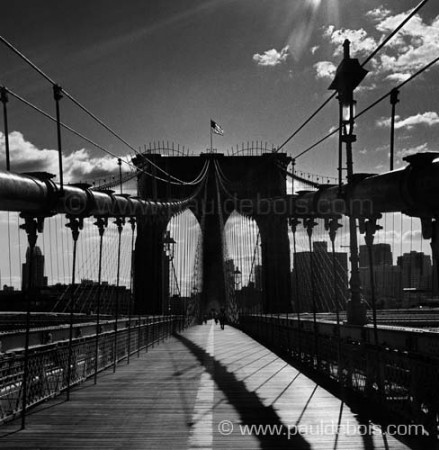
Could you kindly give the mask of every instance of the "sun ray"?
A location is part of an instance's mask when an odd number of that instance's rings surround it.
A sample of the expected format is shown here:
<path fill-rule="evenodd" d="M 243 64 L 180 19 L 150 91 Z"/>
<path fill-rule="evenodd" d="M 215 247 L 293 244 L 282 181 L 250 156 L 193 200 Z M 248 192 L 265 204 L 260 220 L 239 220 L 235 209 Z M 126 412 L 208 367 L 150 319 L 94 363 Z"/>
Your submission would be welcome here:
<path fill-rule="evenodd" d="M 298 10 L 292 25 L 293 29 L 289 36 L 288 41 L 289 50 L 293 57 L 297 60 L 299 59 L 308 45 L 313 31 L 316 19 L 318 13 L 322 2 L 321 0 L 306 0 L 302 5 L 302 7 Z"/>

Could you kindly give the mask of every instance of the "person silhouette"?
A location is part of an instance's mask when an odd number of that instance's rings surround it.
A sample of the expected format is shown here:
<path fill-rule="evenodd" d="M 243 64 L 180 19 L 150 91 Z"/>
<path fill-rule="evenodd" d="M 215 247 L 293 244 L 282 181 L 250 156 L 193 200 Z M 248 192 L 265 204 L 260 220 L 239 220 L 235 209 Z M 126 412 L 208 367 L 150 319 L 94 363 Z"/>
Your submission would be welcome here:
<path fill-rule="evenodd" d="M 221 308 L 219 316 L 219 320 L 220 324 L 222 330 L 224 330 L 224 328 L 226 320 L 226 314 L 224 308 Z"/>

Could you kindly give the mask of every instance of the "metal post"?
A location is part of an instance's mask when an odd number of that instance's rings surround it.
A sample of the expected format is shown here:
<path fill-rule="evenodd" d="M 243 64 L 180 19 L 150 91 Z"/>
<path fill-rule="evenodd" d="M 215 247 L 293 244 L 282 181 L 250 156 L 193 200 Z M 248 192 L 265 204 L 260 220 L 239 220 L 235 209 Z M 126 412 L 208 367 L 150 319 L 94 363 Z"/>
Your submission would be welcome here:
<path fill-rule="evenodd" d="M 294 184 L 294 180 L 295 170 L 296 162 L 295 158 L 292 158 L 291 162 L 292 166 L 292 173 L 293 177 L 292 178 L 292 195 L 296 194 L 295 193 Z"/>
<path fill-rule="evenodd" d="M 336 311 L 336 320 L 337 324 L 336 331 L 337 344 L 338 370 L 337 368 L 339 382 L 342 384 L 342 367 L 341 369 L 342 362 L 341 353 L 342 355 L 341 342 L 341 330 L 338 293 L 337 278 L 336 260 L 335 253 L 335 241 L 336 235 L 338 228 L 342 227 L 337 218 L 333 218 L 325 221 L 325 227 L 329 232 L 329 236 L 331 241 L 332 253 L 333 276 L 334 288 L 334 300 Z"/>
<path fill-rule="evenodd" d="M 315 288 L 314 267 L 314 257 L 312 245 L 312 238 L 313 228 L 318 224 L 311 218 L 306 218 L 303 223 L 306 229 L 308 237 L 310 256 L 311 287 L 311 293 L 313 314 L 314 336 L 314 350 L 316 358 L 317 364 L 318 369 L 320 365 L 319 351 L 318 344 L 318 328 L 316 314 Z"/>
<path fill-rule="evenodd" d="M 60 189 L 60 195 L 64 194 L 63 193 L 63 171 L 62 152 L 61 129 L 60 112 L 59 101 L 63 98 L 62 91 L 62 87 L 58 85 L 54 84 L 53 87 L 53 91 L 56 107 L 57 136 L 58 150 L 59 169 Z"/>
<path fill-rule="evenodd" d="M 120 193 L 121 194 L 123 193 L 122 188 L 122 171 L 121 167 L 122 163 L 122 159 L 120 158 L 118 158 L 119 174 Z"/>
<path fill-rule="evenodd" d="M 336 318 L 338 330 L 338 334 L 341 334 L 339 329 L 340 325 L 339 306 L 339 300 L 337 290 L 337 283 L 336 281 L 337 277 L 337 273 L 335 261 L 335 241 L 336 235 L 338 228 L 342 227 L 337 218 L 332 218 L 325 223 L 325 228 L 329 231 L 329 235 L 331 242 L 332 253 L 333 265 L 334 291 L 334 301 L 336 308 Z"/>
<path fill-rule="evenodd" d="M 394 170 L 394 143 L 395 121 L 396 109 L 396 105 L 399 101 L 398 96 L 400 91 L 395 88 L 391 91 L 390 97 L 390 101 L 392 109 L 391 116 L 390 142 L 390 170 Z"/>
<path fill-rule="evenodd" d="M 118 217 L 113 224 L 116 224 L 118 232 L 118 242 L 117 265 L 116 290 L 116 296 L 115 322 L 114 327 L 115 325 L 114 334 L 114 353 L 113 372 L 117 371 L 116 370 L 117 358 L 117 349 L 118 327 L 119 303 L 119 295 L 120 273 L 120 265 L 121 243 L 121 235 L 123 230 L 123 226 L 125 223 L 125 218 Z"/>
<path fill-rule="evenodd" d="M 128 315 L 128 344 L 127 365 L 130 361 L 131 339 L 131 328 L 132 310 L 134 302 L 134 297 L 133 292 L 134 288 L 133 284 L 134 266 L 134 236 L 136 224 L 136 218 L 131 217 L 128 222 L 130 223 L 131 227 L 132 234 L 131 239 L 131 256 L 130 279 L 130 299 Z"/>
<path fill-rule="evenodd" d="M 435 219 L 432 223 L 431 250 L 432 248 L 433 270 L 435 271 L 436 279 L 436 286 L 432 286 L 433 292 L 439 292 L 439 219 Z M 434 281 L 434 276 L 433 279 Z"/>
<path fill-rule="evenodd" d="M 369 266 L 371 289 L 371 297 L 373 316 L 374 341 L 376 346 L 378 346 L 377 314 L 376 309 L 375 284 L 374 274 L 373 251 L 373 246 L 374 236 L 375 232 L 383 228 L 376 224 L 377 218 L 370 218 L 365 220 L 360 229 L 365 235 L 365 241 L 368 251 Z"/>
<path fill-rule="evenodd" d="M 34 250 L 38 237 L 38 233 L 43 231 L 44 218 L 31 218 L 33 217 L 22 216 L 25 220 L 24 224 L 19 226 L 27 233 L 29 248 L 28 284 L 26 295 L 26 319 L 25 342 L 25 348 L 23 374 L 22 389 L 22 403 L 21 424 L 21 428 L 25 430 L 26 420 L 27 394 L 29 371 L 29 351 L 30 329 L 31 303 L 31 297 L 33 289 L 33 279 L 32 275 L 33 269 L 33 260 Z"/>
<path fill-rule="evenodd" d="M 5 145 L 6 166 L 6 170 L 10 172 L 10 151 L 9 142 L 8 119 L 7 111 L 8 95 L 8 90 L 4 87 L 0 87 L 0 100 L 3 104 L 4 125 Z"/>
<path fill-rule="evenodd" d="M 101 290 L 102 264 L 103 237 L 105 230 L 105 228 L 108 224 L 108 218 L 97 217 L 95 224 L 98 228 L 100 238 L 99 245 L 99 251 L 98 274 L 98 280 L 97 303 L 96 333 L 95 354 L 95 361 L 94 384 L 98 383 L 97 382 L 98 363 L 99 351 L 99 345 L 100 323 L 100 312 Z"/>
<path fill-rule="evenodd" d="M 343 175 L 343 134 L 342 111 L 342 103 L 340 97 L 338 97 L 339 99 L 339 129 L 338 136 L 339 134 L 338 147 L 338 180 L 339 194 L 340 196 L 342 191 Z"/>
<path fill-rule="evenodd" d="M 358 59 L 354 59 L 350 57 L 350 42 L 347 38 L 343 43 L 344 55 L 343 60 L 337 69 L 335 77 L 329 88 L 336 91 L 338 95 L 339 106 L 339 191 L 342 195 L 341 180 L 342 160 L 342 142 L 346 142 L 346 159 L 347 179 L 349 186 L 353 181 L 352 143 L 357 139 L 353 132 L 355 120 L 353 92 L 364 78 L 368 72 L 359 63 Z M 348 323 L 356 325 L 364 325 L 366 321 L 366 309 L 364 304 L 361 299 L 361 286 L 359 274 L 359 268 L 357 234 L 356 218 L 353 215 L 349 203 L 347 206 L 349 218 L 350 246 L 351 256 L 351 272 L 350 285 L 351 297 L 347 307 Z M 342 112 L 346 112 L 345 117 Z"/>
<path fill-rule="evenodd" d="M 302 357 L 301 340 L 301 319 L 300 315 L 301 309 L 300 304 L 299 281 L 297 258 L 296 238 L 297 226 L 301 222 L 296 218 L 292 218 L 289 223 L 293 234 L 293 257 L 295 277 L 296 295 L 296 309 L 297 315 L 298 337 L 298 347 L 299 361 Z"/>
<path fill-rule="evenodd" d="M 72 273 L 72 277 L 71 286 L 72 290 L 70 298 L 70 313 L 69 336 L 69 351 L 68 356 L 67 377 L 66 398 L 68 402 L 70 399 L 71 377 L 72 370 L 73 348 L 72 346 L 73 342 L 73 332 L 74 306 L 75 298 L 74 298 L 76 262 L 77 247 L 77 243 L 79 236 L 79 230 L 82 230 L 83 226 L 83 218 L 78 218 L 70 217 L 66 227 L 70 228 L 72 233 L 73 243 L 73 252 Z"/>

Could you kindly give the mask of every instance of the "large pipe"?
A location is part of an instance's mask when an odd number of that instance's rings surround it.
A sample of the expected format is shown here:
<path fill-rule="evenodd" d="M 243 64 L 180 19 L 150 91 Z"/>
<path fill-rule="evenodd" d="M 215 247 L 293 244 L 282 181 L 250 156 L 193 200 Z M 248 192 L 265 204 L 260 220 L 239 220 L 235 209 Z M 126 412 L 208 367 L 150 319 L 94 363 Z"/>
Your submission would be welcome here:
<path fill-rule="evenodd" d="M 192 199 L 180 201 L 161 202 L 147 201 L 125 195 L 117 195 L 109 191 L 94 191 L 86 185 L 64 185 L 62 196 L 59 185 L 52 180 L 50 175 L 43 173 L 15 174 L 8 172 L 0 171 L 0 211 L 15 211 L 30 215 L 39 216 L 51 215 L 57 213 L 66 214 L 74 216 L 106 216 L 115 217 L 120 216 L 129 217 L 133 216 L 172 215 L 186 208 Z"/>
<path fill-rule="evenodd" d="M 321 185 L 317 191 L 300 191 L 294 195 L 268 199 L 259 197 L 250 199 L 230 199 L 225 203 L 226 213 L 230 214 L 233 210 L 237 210 L 244 214 L 257 216 L 271 214 L 302 218 L 311 217 L 331 217 L 345 215 L 352 215 L 356 217 L 367 217 L 376 216 L 383 213 L 402 212 L 414 217 L 431 218 L 439 216 L 439 153 L 420 153 L 403 158 L 409 163 L 405 168 L 378 175 L 362 174 L 353 175 L 351 183 L 344 185 L 340 189 L 339 185 Z"/>
<path fill-rule="evenodd" d="M 258 198 L 254 199 L 231 200 L 224 207 L 238 210 L 245 214 L 276 214 L 300 217 L 320 217 L 349 214 L 366 217 L 391 212 L 403 212 L 411 216 L 431 218 L 439 216 L 439 153 L 419 153 L 403 158 L 409 163 L 405 168 L 378 175 L 356 175 L 352 183 L 343 186 L 341 193 L 338 186 L 323 186 L 317 191 L 302 192 L 296 195 L 273 199 Z M 117 195 L 107 191 L 95 191 L 80 185 L 64 185 L 64 195 L 60 196 L 59 186 L 46 174 L 40 173 L 19 175 L 0 171 L 0 210 L 15 211 L 37 216 L 58 213 L 80 216 L 145 216 L 176 213 L 190 206 L 193 198 L 182 201 L 170 202 L 161 202 L 147 201 L 124 195 Z"/>
<path fill-rule="evenodd" d="M 439 158 L 439 153 L 420 153 L 404 158 L 410 164 L 404 168 L 378 175 L 369 176 L 360 174 L 354 177 L 353 183 L 343 186 L 341 194 L 338 186 L 323 187 L 316 192 L 308 192 L 290 199 L 292 209 L 288 212 L 292 215 L 304 216 L 313 215 L 320 217 L 337 214 L 351 214 L 358 217 L 365 217 L 392 212 L 403 212 L 409 215 L 419 217 L 436 217 L 439 212 L 439 161 L 433 162 Z"/>

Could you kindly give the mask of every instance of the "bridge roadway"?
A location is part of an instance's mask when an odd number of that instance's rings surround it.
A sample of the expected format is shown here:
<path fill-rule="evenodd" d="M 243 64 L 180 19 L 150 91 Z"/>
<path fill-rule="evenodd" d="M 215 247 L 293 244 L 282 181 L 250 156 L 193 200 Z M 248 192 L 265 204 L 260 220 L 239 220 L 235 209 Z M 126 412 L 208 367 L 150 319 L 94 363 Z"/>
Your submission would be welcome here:
<path fill-rule="evenodd" d="M 19 430 L 20 421 L 16 420 L 0 426 L 0 449 L 94 449 L 265 449 L 288 448 L 297 450 L 308 449 L 383 449 L 434 448 L 417 438 L 404 442 L 388 434 L 381 434 L 379 426 L 373 425 L 373 434 L 365 434 L 365 423 L 342 402 L 272 352 L 241 332 L 229 326 L 223 330 L 211 321 L 206 325 L 195 326 L 140 355 L 132 357 L 129 365 L 124 362 L 120 363 L 115 374 L 110 369 L 100 374 L 96 386 L 89 380 L 73 390 L 70 402 L 66 402 L 63 396 L 48 401 L 35 408 L 28 414 L 26 430 Z M 243 427 L 259 426 L 277 426 L 272 432 L 247 434 Z"/>

